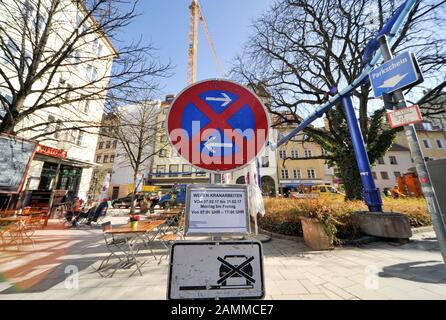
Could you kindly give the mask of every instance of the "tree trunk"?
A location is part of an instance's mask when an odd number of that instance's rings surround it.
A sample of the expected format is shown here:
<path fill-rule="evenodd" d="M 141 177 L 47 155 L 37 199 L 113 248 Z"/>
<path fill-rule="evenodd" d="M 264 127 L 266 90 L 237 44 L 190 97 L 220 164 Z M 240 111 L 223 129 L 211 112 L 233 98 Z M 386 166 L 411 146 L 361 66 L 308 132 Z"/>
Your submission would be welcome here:
<path fill-rule="evenodd" d="M 353 151 L 351 153 L 344 155 L 346 157 L 341 160 L 337 160 L 337 164 L 339 171 L 341 177 L 345 188 L 346 200 L 363 200 L 363 188 L 358 167 L 356 161 Z"/>
<path fill-rule="evenodd" d="M 131 195 L 131 201 L 130 214 L 134 214 L 135 210 L 135 199 L 137 184 L 136 186 L 137 178 L 137 171 L 135 171 L 133 178 L 133 191 Z"/>

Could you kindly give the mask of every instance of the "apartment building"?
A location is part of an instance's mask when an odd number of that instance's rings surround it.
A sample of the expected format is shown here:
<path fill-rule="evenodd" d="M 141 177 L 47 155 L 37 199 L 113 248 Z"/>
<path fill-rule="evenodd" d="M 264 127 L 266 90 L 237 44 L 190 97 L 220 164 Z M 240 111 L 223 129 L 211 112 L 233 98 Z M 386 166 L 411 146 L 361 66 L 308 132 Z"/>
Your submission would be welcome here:
<path fill-rule="evenodd" d="M 377 187 L 381 190 L 395 186 L 397 177 L 403 174 L 414 170 L 414 164 L 411 155 L 408 142 L 404 131 L 399 131 L 397 135 L 395 142 L 382 158 L 380 158 L 372 169 L 372 173 Z M 440 127 L 432 124 L 432 122 L 426 120 L 415 126 L 422 151 L 426 161 L 446 158 L 446 150 L 445 133 Z"/>
<path fill-rule="evenodd" d="M 307 187 L 317 184 L 331 184 L 334 177 L 334 171 L 326 164 L 324 159 L 306 159 L 322 155 L 325 152 L 319 144 L 309 141 L 308 137 L 303 133 L 299 133 L 292 139 L 277 149 L 277 162 L 281 193 L 285 194 L 291 191 L 296 190 L 301 186 Z M 278 139 L 290 133 L 296 126 L 295 124 L 281 124 L 276 127 L 278 134 Z"/>
<path fill-rule="evenodd" d="M 390 189 L 396 185 L 396 179 L 400 176 L 409 171 L 409 169 L 413 167 L 413 163 L 411 157 L 409 148 L 403 145 L 396 143 L 395 142 L 382 158 L 378 159 L 376 163 L 372 168 L 372 176 L 375 181 L 376 187 L 382 191 L 387 188 Z"/>
<path fill-rule="evenodd" d="M 157 132 L 153 150 L 158 151 L 153 158 L 150 172 L 148 174 L 145 180 L 146 184 L 151 185 L 156 185 L 161 186 L 167 189 L 171 187 L 175 184 L 205 183 L 209 183 L 209 174 L 192 166 L 185 160 L 177 154 L 175 150 L 170 144 L 166 130 L 164 130 L 167 119 L 167 115 L 171 104 L 174 99 L 174 95 L 167 95 L 160 106 L 160 111 L 157 118 L 157 123 L 160 123 L 161 129 Z"/>
<path fill-rule="evenodd" d="M 61 131 L 57 130 L 68 126 L 72 127 L 82 123 L 100 123 L 103 112 L 105 96 L 97 99 L 83 100 L 69 104 L 42 109 L 35 112 L 24 119 L 16 126 L 17 130 L 22 130 L 19 136 L 28 139 L 38 136 L 39 130 L 43 133 L 54 133 L 38 139 L 39 144 L 35 155 L 32 161 L 25 182 L 25 189 L 30 191 L 50 192 L 55 189 L 60 190 L 70 190 L 83 199 L 87 199 L 93 168 L 95 164 L 95 153 L 97 142 L 97 129 L 93 128 L 87 131 L 75 129 Z M 99 79 L 95 85 L 101 88 L 106 88 L 113 60 L 117 53 L 112 44 L 105 34 L 100 31 L 96 34 L 90 34 L 83 45 L 79 45 L 72 59 L 76 62 L 60 68 L 53 76 L 55 86 L 67 88 L 79 86 Z M 74 1 L 65 1 L 64 6 L 64 11 L 57 13 L 53 20 L 64 24 L 64 29 L 49 34 L 47 51 L 55 51 L 65 39 L 68 34 L 77 28 L 79 21 L 83 21 L 84 13 L 82 2 Z M 11 73 L 10 78 L 13 85 L 19 87 L 18 77 L 13 68 L 8 67 L 21 53 L 11 44 L 10 49 L 17 57 L 7 57 L 0 51 L 2 70 Z M 43 12 L 38 10 L 36 1 L 23 1 L 30 15 L 39 15 L 40 21 L 44 21 L 45 17 Z M 26 108 L 37 99 L 40 99 L 39 93 L 28 96 L 23 106 Z M 0 94 L 7 99 L 11 99 L 11 92 L 3 85 Z M 10 39 L 21 39 L 19 34 L 10 32 Z M 31 44 L 26 42 L 22 43 L 26 53 Z M 94 20 L 90 18 L 83 25 L 95 24 Z M 53 123 L 43 128 L 37 125 L 46 122 Z M 89 57 L 90 62 L 81 62 L 84 57 Z M 40 88 L 46 85 L 42 82 L 35 86 Z M 48 5 L 45 1 L 39 2 L 41 6 Z M 94 60 L 93 56 L 102 58 Z"/>
<path fill-rule="evenodd" d="M 99 186 L 101 186 L 106 174 L 110 174 L 111 178 L 114 173 L 113 168 L 117 152 L 118 140 L 115 134 L 116 127 L 119 123 L 119 122 L 116 116 L 112 114 L 103 114 L 101 122 L 100 135 L 99 135 L 94 159 L 97 165 L 94 167 L 92 179 L 90 187 L 90 192 L 93 193 L 97 192 Z"/>

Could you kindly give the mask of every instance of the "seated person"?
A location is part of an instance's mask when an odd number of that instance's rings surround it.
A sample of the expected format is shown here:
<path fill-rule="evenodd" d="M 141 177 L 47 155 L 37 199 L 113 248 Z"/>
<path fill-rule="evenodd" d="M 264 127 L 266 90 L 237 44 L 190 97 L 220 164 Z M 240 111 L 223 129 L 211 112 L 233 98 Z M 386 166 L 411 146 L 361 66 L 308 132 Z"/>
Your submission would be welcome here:
<path fill-rule="evenodd" d="M 88 222 L 85 224 L 90 225 L 91 223 L 92 222 L 97 222 L 98 218 L 101 216 L 106 214 L 106 211 L 108 207 L 108 202 L 105 200 L 104 200 L 96 207 L 93 215 L 89 215 Z"/>

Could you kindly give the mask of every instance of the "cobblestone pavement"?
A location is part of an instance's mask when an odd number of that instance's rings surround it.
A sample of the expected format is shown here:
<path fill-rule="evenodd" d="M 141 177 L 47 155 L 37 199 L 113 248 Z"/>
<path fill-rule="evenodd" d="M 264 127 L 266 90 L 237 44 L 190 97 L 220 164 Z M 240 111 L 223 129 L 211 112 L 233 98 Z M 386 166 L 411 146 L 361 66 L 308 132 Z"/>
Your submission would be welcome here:
<path fill-rule="evenodd" d="M 266 290 L 266 299 L 446 299 L 446 268 L 442 261 L 433 231 L 415 235 L 409 243 L 402 245 L 394 243 L 376 242 L 358 247 L 344 247 L 329 251 L 311 251 L 301 242 L 277 239 L 263 244 Z M 22 247 L 20 251 L 4 250 L 0 252 L 0 299 L 166 299 L 168 260 L 165 255 L 159 264 L 149 253 L 144 251 L 141 258 L 148 258 L 142 269 L 143 276 L 136 274 L 129 278 L 133 270 L 118 270 L 112 278 L 103 278 L 95 270 L 107 252 L 101 230 L 97 228 L 70 230 L 51 227 L 36 233 L 36 244 Z M 155 253 L 159 258 L 167 252 L 162 246 L 155 247 Z M 123 218 L 112 217 L 113 223 L 124 222 Z"/>

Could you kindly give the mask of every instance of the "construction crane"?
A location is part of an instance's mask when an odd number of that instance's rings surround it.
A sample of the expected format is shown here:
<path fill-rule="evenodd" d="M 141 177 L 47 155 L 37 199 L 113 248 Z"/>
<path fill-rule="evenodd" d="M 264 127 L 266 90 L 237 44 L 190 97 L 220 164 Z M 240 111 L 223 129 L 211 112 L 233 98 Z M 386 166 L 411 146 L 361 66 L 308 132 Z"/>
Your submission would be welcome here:
<path fill-rule="evenodd" d="M 202 12 L 201 7 L 198 0 L 192 0 L 189 7 L 190 11 L 189 38 L 188 61 L 188 86 L 196 81 L 196 66 L 197 58 L 198 36 L 198 21 L 200 21 L 204 30 L 216 65 L 217 71 L 220 77 L 224 78 L 224 72 L 222 67 L 218 56 L 211 36 L 209 31 L 207 27 L 206 21 Z"/>

